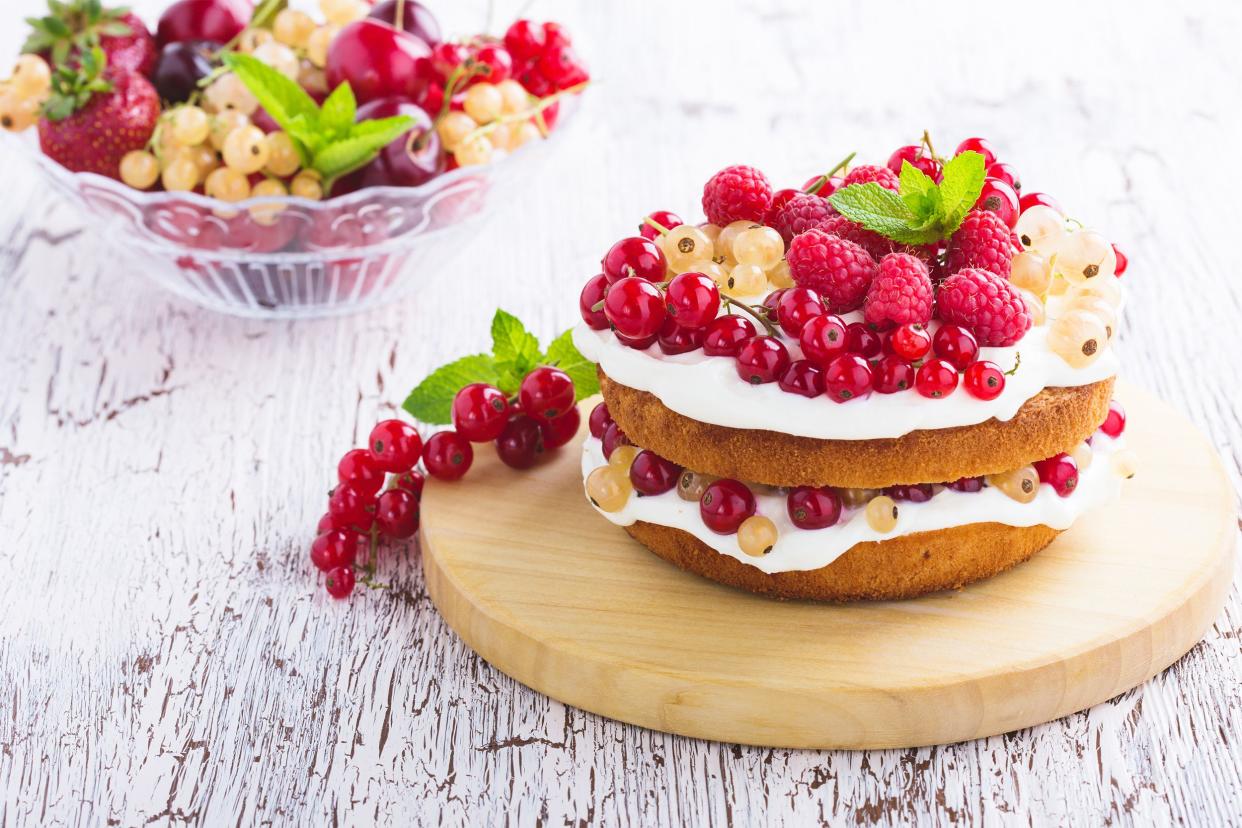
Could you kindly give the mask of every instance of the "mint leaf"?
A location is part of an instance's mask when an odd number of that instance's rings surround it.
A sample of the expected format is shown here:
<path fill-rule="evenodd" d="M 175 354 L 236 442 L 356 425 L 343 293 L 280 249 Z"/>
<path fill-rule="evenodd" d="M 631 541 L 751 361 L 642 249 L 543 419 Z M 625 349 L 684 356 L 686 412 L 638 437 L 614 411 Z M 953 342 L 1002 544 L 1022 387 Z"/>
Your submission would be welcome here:
<path fill-rule="evenodd" d="M 909 228 L 915 217 L 901 196 L 873 182 L 852 185 L 839 190 L 829 198 L 830 203 L 843 215 L 866 228 L 891 238 L 893 233 L 899 233 Z"/>
<path fill-rule="evenodd" d="M 588 360 L 578 351 L 572 340 L 572 329 L 560 335 L 549 345 L 546 356 L 548 364 L 554 365 L 570 376 L 575 388 L 575 402 L 599 393 L 599 382 L 595 363 Z"/>
<path fill-rule="evenodd" d="M 943 176 L 940 191 L 942 206 L 942 229 L 946 237 L 953 233 L 977 201 L 982 189 L 986 173 L 983 155 L 973 151 L 966 151 L 947 161 L 943 167 Z"/>
<path fill-rule="evenodd" d="M 923 224 L 931 222 L 939 216 L 941 208 L 941 197 L 939 188 L 934 180 L 908 162 L 903 160 L 900 175 L 900 195 L 917 220 L 915 224 Z"/>
<path fill-rule="evenodd" d="M 330 143 L 314 155 L 312 165 L 325 179 L 330 181 L 361 167 L 375 158 L 379 151 L 413 126 L 414 120 L 409 116 L 399 116 L 369 123 L 382 124 L 367 134 L 349 137 Z"/>
<path fill-rule="evenodd" d="M 514 394 L 527 373 L 540 364 L 543 358 L 537 338 L 527 330 L 521 321 L 508 312 L 498 309 L 493 319 L 491 330 L 493 341 L 493 356 L 499 379 L 499 388 L 507 394 Z"/>
<path fill-rule="evenodd" d="M 356 100 L 349 82 L 344 82 L 337 87 L 322 104 L 320 122 L 324 129 L 334 132 L 347 133 L 354 125 L 357 108 Z"/>
<path fill-rule="evenodd" d="M 403 408 L 418 420 L 431 424 L 451 424 L 451 408 L 454 397 L 464 385 L 479 382 L 495 385 L 498 379 L 491 355 L 477 354 L 462 358 L 441 367 L 426 377 L 409 395 L 403 404 Z"/>
<path fill-rule="evenodd" d="M 250 55 L 237 53 L 226 53 L 223 58 L 225 65 L 237 75 L 271 117 L 286 131 L 295 134 L 286 125 L 300 117 L 304 119 L 300 123 L 317 126 L 319 119 L 319 109 L 314 100 L 299 84 Z"/>

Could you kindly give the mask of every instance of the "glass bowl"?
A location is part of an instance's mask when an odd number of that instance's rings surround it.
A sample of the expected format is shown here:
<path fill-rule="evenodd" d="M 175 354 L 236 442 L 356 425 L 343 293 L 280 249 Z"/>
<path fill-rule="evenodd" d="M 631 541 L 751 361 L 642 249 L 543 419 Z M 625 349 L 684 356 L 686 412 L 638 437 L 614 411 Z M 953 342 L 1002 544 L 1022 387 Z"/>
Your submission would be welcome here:
<path fill-rule="evenodd" d="M 41 153 L 33 129 L 17 136 L 0 130 L 6 144 L 30 159 L 50 182 L 94 220 L 92 224 L 121 259 L 167 289 L 202 306 L 232 315 L 271 319 L 307 318 L 351 313 L 388 301 L 417 286 L 430 270 L 444 269 L 462 246 L 472 223 L 492 204 L 518 204 L 524 186 L 560 147 L 562 135 L 575 119 L 578 99 L 563 100 L 557 126 L 546 139 L 532 142 L 492 164 L 455 169 L 418 187 L 373 187 L 320 203 L 293 197 L 258 198 L 231 204 L 192 193 L 142 192 L 100 175 L 70 172 Z"/>

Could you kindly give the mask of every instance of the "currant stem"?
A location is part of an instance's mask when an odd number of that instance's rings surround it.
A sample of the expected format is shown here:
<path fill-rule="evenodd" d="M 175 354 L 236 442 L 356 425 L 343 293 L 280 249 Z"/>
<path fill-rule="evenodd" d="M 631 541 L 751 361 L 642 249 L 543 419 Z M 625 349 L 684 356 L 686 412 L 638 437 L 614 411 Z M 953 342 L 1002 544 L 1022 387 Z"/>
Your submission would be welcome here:
<path fill-rule="evenodd" d="M 399 31 L 404 30 L 404 26 L 405 0 L 397 0 L 394 22 L 394 27 Z"/>
<path fill-rule="evenodd" d="M 753 318 L 763 326 L 768 335 L 776 335 L 776 330 L 774 326 L 767 318 L 766 314 L 758 311 L 754 307 L 735 300 L 725 295 L 721 295 L 721 301 L 730 312 L 734 308 L 742 309 L 745 313 Z"/>
<path fill-rule="evenodd" d="M 851 152 L 848 156 L 838 163 L 825 174 L 819 177 L 805 192 L 813 195 L 819 192 L 836 173 L 847 167 L 856 155 L 856 152 Z"/>
<path fill-rule="evenodd" d="M 1003 373 L 1007 376 L 1013 376 L 1017 371 L 1020 366 L 1021 360 L 1021 355 L 1020 351 L 1015 353 L 1015 363 L 1013 367 L 1008 371 Z"/>
<path fill-rule="evenodd" d="M 514 123 L 541 117 L 543 111 L 561 99 L 570 95 L 579 93 L 589 85 L 591 81 L 584 82 L 567 88 L 539 100 L 537 104 L 529 109 L 503 116 L 474 130 L 462 138 L 460 143 L 464 144 L 493 132 L 503 124 Z M 546 126 L 541 127 L 546 138 Z"/>
<path fill-rule="evenodd" d="M 650 226 L 659 232 L 661 236 L 667 235 L 670 231 L 670 229 L 665 227 L 650 217 L 644 219 L 645 224 Z"/>
<path fill-rule="evenodd" d="M 942 159 L 937 155 L 931 141 L 929 131 L 925 129 L 922 136 L 921 142 L 926 148 L 929 156 L 935 161 L 939 163 L 943 163 Z"/>

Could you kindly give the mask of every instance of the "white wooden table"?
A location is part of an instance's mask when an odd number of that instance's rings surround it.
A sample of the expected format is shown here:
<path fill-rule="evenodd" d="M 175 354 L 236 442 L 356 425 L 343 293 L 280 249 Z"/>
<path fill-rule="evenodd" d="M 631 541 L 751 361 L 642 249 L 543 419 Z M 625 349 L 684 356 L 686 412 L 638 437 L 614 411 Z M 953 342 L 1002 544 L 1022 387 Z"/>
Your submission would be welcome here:
<path fill-rule="evenodd" d="M 705 743 L 620 725 L 540 697 L 489 667 L 458 642 L 426 597 L 414 544 L 383 565 L 396 589 L 334 603 L 318 587 L 305 553 L 338 457 L 395 407 L 429 368 L 482 345 L 496 304 L 516 312 L 546 337 L 576 321 L 575 291 L 608 245 L 655 207 L 695 213 L 701 182 L 725 163 L 754 162 L 791 186 L 856 148 L 878 160 L 928 127 L 946 149 L 966 134 L 987 134 L 1021 169 L 1029 189 L 1047 190 L 1121 243 L 1132 258 L 1123 342 L 1127 377 L 1157 391 L 1196 422 L 1219 448 L 1236 486 L 1242 477 L 1238 212 L 1242 7 L 1224 0 L 1140 9 L 1136 4 L 841 4 L 740 2 L 559 4 L 543 1 L 530 8 L 578 31 L 599 80 L 589 117 L 528 201 L 485 224 L 459 268 L 432 274 L 408 301 L 348 319 L 269 325 L 221 317 L 169 297 L 106 257 L 88 222 L 7 157 L 0 211 L 0 824 L 608 823 L 977 822 L 1218 824 L 1240 818 L 1242 607 L 1237 594 L 1200 646 L 1151 683 L 1079 715 L 999 738 L 920 750 L 837 753 L 775 751 Z M 37 10 L 36 0 L 10 0 L 3 11 L 2 53 L 16 50 L 18 13 Z M 481 26 L 481 10 L 456 10 L 456 32 Z M 498 3 L 497 20 L 513 16 L 517 3 Z"/>

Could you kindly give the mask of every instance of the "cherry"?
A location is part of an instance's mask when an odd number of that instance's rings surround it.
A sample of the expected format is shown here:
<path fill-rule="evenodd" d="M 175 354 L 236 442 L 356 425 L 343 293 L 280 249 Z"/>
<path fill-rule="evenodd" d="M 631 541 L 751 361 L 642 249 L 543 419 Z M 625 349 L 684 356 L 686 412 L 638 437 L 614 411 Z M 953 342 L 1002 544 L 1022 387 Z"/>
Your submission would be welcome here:
<path fill-rule="evenodd" d="M 670 317 L 665 322 L 657 336 L 657 341 L 662 352 L 669 355 L 673 355 L 690 352 L 699 349 L 702 345 L 705 335 L 705 330 L 701 328 L 686 328 L 679 325 Z"/>
<path fill-rule="evenodd" d="M 635 490 L 644 495 L 658 495 L 670 491 L 675 487 L 682 472 L 681 467 L 648 450 L 643 450 L 636 455 L 630 467 L 629 474 L 631 482 Z"/>
<path fill-rule="evenodd" d="M 632 442 L 614 421 L 609 424 L 606 428 L 601 439 L 602 449 L 605 459 L 610 458 L 613 452 L 618 446 L 625 445 L 632 445 Z"/>
<path fill-rule="evenodd" d="M 959 155 L 967 151 L 973 151 L 978 153 L 983 156 L 984 164 L 985 169 L 996 162 L 996 154 L 990 143 L 985 139 L 977 137 L 972 137 L 964 140 L 957 147 L 954 154 Z"/>
<path fill-rule="evenodd" d="M 638 228 L 640 236 L 655 242 L 662 233 L 647 222 L 647 218 L 667 230 L 671 230 L 686 223 L 677 214 L 664 210 L 658 210 L 648 214 Z"/>
<path fill-rule="evenodd" d="M 368 444 L 375 459 L 377 467 L 384 471 L 398 474 L 412 469 L 418 461 L 422 446 L 422 441 L 418 432 L 413 426 L 399 420 L 391 419 L 377 424 L 370 433 Z"/>
<path fill-rule="evenodd" d="M 670 318 L 683 328 L 702 328 L 717 318 L 720 305 L 719 289 L 713 280 L 704 274 L 695 272 L 686 272 L 676 276 L 669 282 L 666 292 L 666 306 Z"/>
<path fill-rule="evenodd" d="M 941 165 L 931 157 L 923 155 L 923 149 L 921 145 L 908 145 L 899 148 L 890 155 L 887 164 L 888 168 L 895 173 L 900 174 L 902 169 L 902 163 L 906 161 L 938 183 L 943 179 Z"/>
<path fill-rule="evenodd" d="M 887 343 L 893 354 L 909 362 L 914 362 L 924 357 L 930 352 L 932 345 L 932 337 L 926 326 L 918 323 L 906 323 L 899 326 L 890 334 Z"/>
<path fill-rule="evenodd" d="M 328 84 L 332 89 L 348 81 L 358 101 L 364 104 L 377 99 L 391 97 L 417 99 L 424 93 L 433 73 L 430 58 L 430 49 L 425 42 L 378 20 L 367 18 L 346 25 L 333 39 L 328 51 L 326 69 Z"/>
<path fill-rule="evenodd" d="M 741 346 L 736 357 L 736 369 L 739 376 L 751 384 L 762 384 L 776 381 L 784 372 L 790 363 L 790 358 L 785 345 L 773 336 L 762 335 L 751 338 Z"/>
<path fill-rule="evenodd" d="M 253 8 L 249 0 L 178 0 L 164 10 L 159 19 L 156 34 L 157 46 L 161 49 L 169 43 L 189 41 L 206 41 L 216 44 L 225 44 L 240 34 L 250 20 Z"/>
<path fill-rule="evenodd" d="M 968 329 L 954 324 L 945 324 L 938 329 L 933 337 L 932 347 L 936 356 L 948 362 L 959 370 L 964 370 L 977 359 L 979 348 L 976 338 Z"/>
<path fill-rule="evenodd" d="M 825 389 L 830 399 L 841 404 L 871 391 L 873 378 L 870 366 L 866 360 L 859 355 L 850 353 L 837 356 L 826 367 L 824 377 Z"/>
<path fill-rule="evenodd" d="M 862 322 L 854 322 L 846 326 L 846 351 L 868 359 L 878 356 L 882 349 L 882 342 L 880 336 L 872 329 Z"/>
<path fill-rule="evenodd" d="M 519 19 L 509 26 L 503 38 L 505 46 L 515 59 L 522 61 L 529 61 L 538 58 L 543 51 L 546 44 L 546 35 L 544 26 L 525 19 Z"/>
<path fill-rule="evenodd" d="M 881 358 L 873 368 L 873 387 L 876 392 L 886 394 L 896 393 L 912 388 L 915 381 L 915 369 L 911 364 L 896 354 L 890 354 Z"/>
<path fill-rule="evenodd" d="M 975 209 L 980 209 L 996 213 L 1006 224 L 1011 229 L 1015 226 L 1020 212 L 1020 203 L 1016 192 L 1009 184 L 999 179 L 987 178 L 984 182 L 980 195 L 975 204 Z"/>
<path fill-rule="evenodd" d="M 213 72 L 217 44 L 199 39 L 169 43 L 162 48 L 152 77 L 152 81 L 161 98 L 172 103 L 186 102 L 198 89 L 198 82 Z"/>
<path fill-rule="evenodd" d="M 667 317 L 663 294 L 652 282 L 638 276 L 629 276 L 613 283 L 609 289 L 604 301 L 604 311 L 608 319 L 621 335 L 639 340 L 656 335 Z"/>
<path fill-rule="evenodd" d="M 588 419 L 589 431 L 591 435 L 597 439 L 601 439 L 607 426 L 613 422 L 606 403 L 601 402 L 592 409 Z"/>
<path fill-rule="evenodd" d="M 577 434 L 581 421 L 581 416 L 578 408 L 572 407 L 562 415 L 556 418 L 539 424 L 545 448 L 554 449 L 566 444 Z"/>
<path fill-rule="evenodd" d="M 805 356 L 823 366 L 828 364 L 837 356 L 846 352 L 847 344 L 847 327 L 840 317 L 829 313 L 809 319 L 803 327 L 799 335 L 799 341 Z"/>
<path fill-rule="evenodd" d="M 549 421 L 561 416 L 573 407 L 575 392 L 572 380 L 563 370 L 550 366 L 542 366 L 531 371 L 522 381 L 518 395 L 522 410 L 538 420 Z"/>
<path fill-rule="evenodd" d="M 777 306 L 777 318 L 781 327 L 790 337 L 798 338 L 805 324 L 813 318 L 827 314 L 822 298 L 817 292 L 805 287 L 795 287 L 785 290 L 780 297 Z"/>
<path fill-rule="evenodd" d="M 416 498 L 420 498 L 425 485 L 425 478 L 419 471 L 410 471 L 401 474 L 396 479 L 395 484 L 397 488 L 407 491 L 414 495 Z"/>
<path fill-rule="evenodd" d="M 1115 243 L 1112 246 L 1116 258 L 1115 277 L 1121 277 L 1124 273 L 1128 266 L 1128 258 Z"/>
<path fill-rule="evenodd" d="M 624 238 L 615 243 L 606 254 L 602 261 L 602 270 L 611 285 L 627 277 L 638 277 L 653 282 L 659 282 L 663 280 L 667 271 L 667 262 L 663 252 L 655 241 L 641 236 Z"/>
<path fill-rule="evenodd" d="M 818 487 L 801 486 L 790 491 L 787 497 L 787 509 L 791 522 L 800 529 L 813 530 L 831 527 L 838 522 L 842 511 L 842 502 L 836 491 L 829 487 Z"/>
<path fill-rule="evenodd" d="M 504 428 L 510 412 L 508 397 L 499 388 L 483 383 L 471 383 L 459 390 L 453 400 L 451 410 L 452 423 L 457 432 L 468 440 L 476 443 L 489 442 L 497 438 Z"/>
<path fill-rule="evenodd" d="M 1006 379 L 999 366 L 989 361 L 979 361 L 970 365 L 966 370 L 963 377 L 963 384 L 968 393 L 981 400 L 992 400 L 999 396 L 1004 390 Z"/>
<path fill-rule="evenodd" d="M 385 478 L 385 472 L 379 468 L 371 452 L 366 449 L 353 449 L 345 454 L 338 463 L 338 481 L 342 483 L 351 483 L 360 491 L 373 496 L 382 488 Z"/>
<path fill-rule="evenodd" d="M 754 496 L 750 489 L 735 479 L 722 479 L 709 484 L 704 490 L 700 498 L 700 515 L 705 525 L 714 532 L 721 534 L 731 534 L 737 531 L 741 524 L 755 513 L 756 505 Z"/>
<path fill-rule="evenodd" d="M 981 491 L 984 485 L 984 477 L 964 477 L 952 482 L 945 484 L 947 488 L 957 491 L 967 493 L 975 493 Z"/>
<path fill-rule="evenodd" d="M 609 322 L 602 308 L 593 311 L 594 306 L 603 301 L 608 285 L 606 277 L 601 273 L 591 277 L 581 291 L 579 303 L 580 314 L 589 327 L 596 330 L 603 330 L 609 328 Z"/>
<path fill-rule="evenodd" d="M 996 162 L 989 166 L 986 173 L 987 177 L 997 179 L 1007 184 L 1016 192 L 1021 192 L 1021 182 L 1016 168 L 1012 165 L 1002 162 Z"/>
<path fill-rule="evenodd" d="M 357 119 L 361 121 L 406 116 L 413 118 L 414 126 L 382 148 L 377 156 L 365 165 L 342 178 L 332 189 L 332 195 L 342 195 L 369 187 L 380 186 L 417 187 L 445 172 L 446 163 L 439 136 L 432 126 L 432 120 L 422 108 L 411 102 L 396 98 L 379 98 L 358 108 Z"/>
<path fill-rule="evenodd" d="M 1060 497 L 1066 497 L 1073 493 L 1078 483 L 1078 466 L 1073 457 L 1065 453 L 1060 453 L 1050 458 L 1033 463 L 1041 482 L 1051 485 Z"/>
<path fill-rule="evenodd" d="M 819 365 L 809 360 L 803 359 L 792 361 L 778 379 L 778 385 L 782 391 L 801 395 L 810 398 L 817 397 L 824 392 L 823 370 Z"/>
<path fill-rule="evenodd" d="M 1124 409 L 1116 400 L 1111 400 L 1109 406 L 1109 411 L 1099 430 L 1110 437 L 1115 438 L 1120 437 L 1125 430 L 1126 422 L 1126 415 Z"/>
<path fill-rule="evenodd" d="M 327 571 L 336 567 L 352 565 L 356 557 L 361 536 L 356 532 L 337 528 L 326 530 L 316 537 L 311 546 L 310 557 L 314 566 L 322 571 Z"/>
<path fill-rule="evenodd" d="M 473 462 L 473 450 L 470 442 L 454 431 L 440 431 L 428 438 L 423 450 L 422 459 L 429 475 L 443 481 L 456 481 L 466 474 Z"/>
<path fill-rule="evenodd" d="M 358 487 L 356 483 L 340 483 L 332 492 L 329 498 L 328 509 L 334 520 L 340 525 L 368 530 L 372 522 L 376 495 Z"/>
<path fill-rule="evenodd" d="M 397 15 L 398 5 L 403 5 L 402 14 L 402 29 L 409 34 L 417 37 L 429 46 L 437 46 L 441 41 L 441 32 L 437 19 L 426 6 L 414 0 L 386 0 L 373 7 L 368 16 L 395 27 Z"/>
<path fill-rule="evenodd" d="M 419 528 L 420 514 L 418 499 L 411 493 L 402 489 L 390 489 L 379 497 L 376 507 L 376 522 L 381 533 L 392 539 L 404 539 L 413 536 Z"/>
<path fill-rule="evenodd" d="M 349 596 L 355 588 L 356 577 L 352 567 L 342 566 L 333 569 L 328 572 L 325 579 L 325 589 L 333 598 L 343 599 Z"/>
<path fill-rule="evenodd" d="M 958 381 L 958 374 L 955 368 L 947 361 L 937 358 L 931 358 L 916 371 L 915 388 L 922 395 L 929 398 L 937 399 L 945 397 L 956 388 Z"/>
<path fill-rule="evenodd" d="M 519 470 L 531 468 L 544 452 L 544 447 L 539 423 L 534 417 L 524 413 L 517 413 L 510 418 L 495 443 L 497 454 L 506 465 Z"/>
<path fill-rule="evenodd" d="M 894 500 L 918 503 L 926 502 L 934 496 L 934 488 L 932 484 L 909 484 L 891 486 L 884 489 L 884 493 Z"/>
<path fill-rule="evenodd" d="M 1023 194 L 1019 201 L 1019 208 L 1020 212 L 1024 212 L 1032 206 L 1040 205 L 1049 207 L 1055 210 L 1059 213 L 1065 214 L 1059 202 L 1051 196 L 1044 193 L 1036 192 Z"/>
<path fill-rule="evenodd" d="M 721 356 L 736 357 L 743 344 L 755 336 L 755 327 L 750 321 L 739 316 L 730 314 L 719 317 L 707 326 L 702 346 L 705 354 L 712 356 Z"/>

